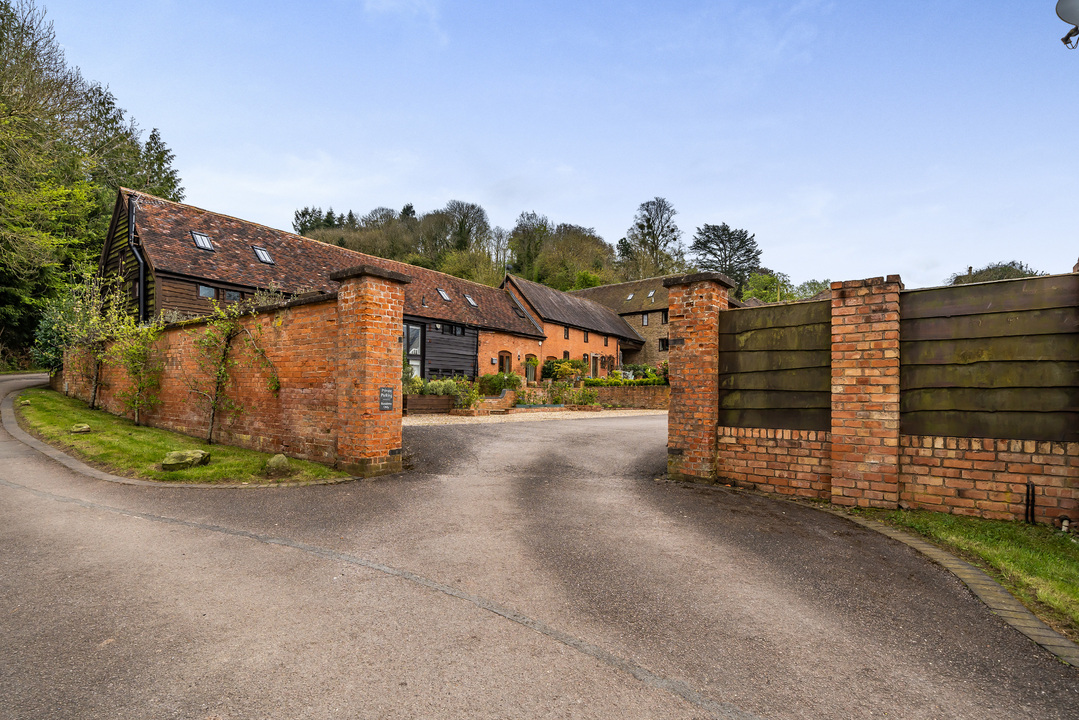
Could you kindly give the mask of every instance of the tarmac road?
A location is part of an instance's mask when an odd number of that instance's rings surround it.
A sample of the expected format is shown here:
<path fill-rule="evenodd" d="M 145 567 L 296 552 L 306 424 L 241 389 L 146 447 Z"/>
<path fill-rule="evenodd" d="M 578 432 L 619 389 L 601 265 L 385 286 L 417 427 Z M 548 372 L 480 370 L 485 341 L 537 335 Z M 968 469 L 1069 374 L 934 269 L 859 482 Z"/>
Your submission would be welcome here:
<path fill-rule="evenodd" d="M 300 488 L 194 489 L 112 484 L 71 471 L 0 432 L 0 718 L 196 718 L 871 718 L 1079 718 L 1079 674 L 1000 621 L 951 575 L 899 543 L 813 509 L 728 490 L 705 490 L 655 482 L 665 465 L 666 417 L 652 416 L 405 428 L 413 471 L 374 481 Z M 20 381 L 0 378 L 0 397 Z"/>

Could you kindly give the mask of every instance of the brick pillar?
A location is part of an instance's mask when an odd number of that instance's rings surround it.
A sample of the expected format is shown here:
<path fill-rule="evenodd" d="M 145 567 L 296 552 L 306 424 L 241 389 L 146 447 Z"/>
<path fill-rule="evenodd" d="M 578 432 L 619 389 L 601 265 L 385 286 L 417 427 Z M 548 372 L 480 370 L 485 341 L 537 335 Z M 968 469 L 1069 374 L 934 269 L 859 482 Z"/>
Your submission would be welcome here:
<path fill-rule="evenodd" d="M 834 504 L 893 508 L 898 506 L 900 408 L 899 350 L 899 293 L 903 286 L 898 275 L 864 280 L 832 283 L 831 338 L 831 499 Z"/>
<path fill-rule="evenodd" d="M 411 281 L 408 276 L 365 264 L 334 273 L 329 277 L 340 282 L 337 299 L 337 456 L 340 467 L 356 475 L 367 477 L 401 471 L 402 374 L 404 286 Z"/>
<path fill-rule="evenodd" d="M 663 282 L 669 290 L 669 370 L 671 389 L 668 419 L 668 474 L 670 479 L 708 481 L 714 480 L 717 439 L 719 388 L 719 313 L 728 309 L 728 291 L 736 285 L 721 273 L 707 272 L 669 278 Z"/>

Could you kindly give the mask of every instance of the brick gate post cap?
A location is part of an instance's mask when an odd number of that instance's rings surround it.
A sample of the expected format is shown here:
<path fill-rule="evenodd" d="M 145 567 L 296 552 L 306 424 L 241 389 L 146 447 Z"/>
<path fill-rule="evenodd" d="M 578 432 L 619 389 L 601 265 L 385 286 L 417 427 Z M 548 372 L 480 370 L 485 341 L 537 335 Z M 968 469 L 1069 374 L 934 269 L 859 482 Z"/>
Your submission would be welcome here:
<path fill-rule="evenodd" d="M 366 264 L 354 266 L 337 271 L 330 274 L 330 279 L 335 281 L 342 282 L 349 279 L 366 276 L 371 276 L 389 280 L 404 284 L 410 283 L 412 279 L 409 275 Z"/>
<path fill-rule="evenodd" d="M 727 276 L 722 273 L 716 272 L 701 272 L 697 273 L 668 277 L 663 281 L 663 285 L 668 288 L 676 286 L 687 285 L 698 282 L 713 281 L 718 283 L 728 288 L 732 288 L 736 287 L 736 283 Z"/>

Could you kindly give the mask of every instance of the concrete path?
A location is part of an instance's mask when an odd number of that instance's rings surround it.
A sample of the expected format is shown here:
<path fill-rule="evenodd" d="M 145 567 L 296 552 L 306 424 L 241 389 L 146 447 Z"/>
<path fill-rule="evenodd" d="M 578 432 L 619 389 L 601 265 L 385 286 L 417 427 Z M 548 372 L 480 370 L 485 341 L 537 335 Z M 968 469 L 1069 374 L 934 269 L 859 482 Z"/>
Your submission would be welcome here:
<path fill-rule="evenodd" d="M 0 719 L 17 718 L 662 718 L 1073 718 L 1079 716 L 1079 674 L 994 616 L 956 577 L 900 543 L 827 513 L 746 494 L 656 483 L 665 461 L 665 417 L 653 415 L 596 420 L 406 428 L 414 471 L 378 481 L 300 488 L 218 490 L 120 485 L 77 473 L 0 433 Z M 18 381 L 0 379 L 0 397 Z"/>

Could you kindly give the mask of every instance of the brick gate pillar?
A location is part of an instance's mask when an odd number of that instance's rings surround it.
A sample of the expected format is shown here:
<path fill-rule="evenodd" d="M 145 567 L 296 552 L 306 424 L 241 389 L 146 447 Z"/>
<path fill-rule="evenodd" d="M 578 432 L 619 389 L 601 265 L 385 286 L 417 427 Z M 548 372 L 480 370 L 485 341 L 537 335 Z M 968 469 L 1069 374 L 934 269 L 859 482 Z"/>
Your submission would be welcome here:
<path fill-rule="evenodd" d="M 337 456 L 340 467 L 356 475 L 367 477 L 401 471 L 402 374 L 404 286 L 412 280 L 406 275 L 363 264 L 334 273 L 329 278 L 340 282 L 337 299 Z"/>
<path fill-rule="evenodd" d="M 899 295 L 902 285 L 898 274 L 890 277 L 831 283 L 831 342 L 831 499 L 834 504 L 895 508 L 898 504 L 900 410 L 899 339 Z"/>
<path fill-rule="evenodd" d="M 712 481 L 715 476 L 719 391 L 719 313 L 728 309 L 729 290 L 736 284 L 721 273 L 707 272 L 667 278 L 663 283 L 669 290 L 669 374 L 671 387 L 668 420 L 668 474 L 671 479 Z"/>

